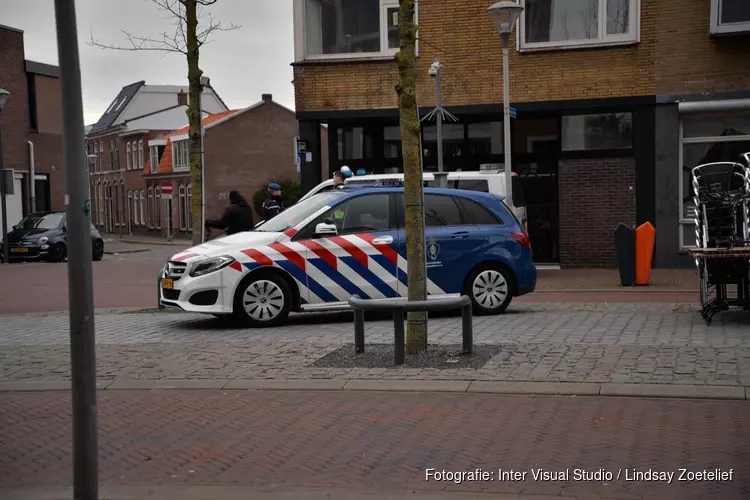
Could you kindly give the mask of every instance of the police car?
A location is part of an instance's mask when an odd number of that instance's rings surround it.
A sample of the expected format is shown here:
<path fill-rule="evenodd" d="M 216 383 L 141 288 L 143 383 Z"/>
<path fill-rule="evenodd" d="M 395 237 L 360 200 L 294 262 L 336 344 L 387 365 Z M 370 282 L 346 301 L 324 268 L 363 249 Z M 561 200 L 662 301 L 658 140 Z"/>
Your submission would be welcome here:
<path fill-rule="evenodd" d="M 160 299 L 163 304 L 190 312 L 235 316 L 251 326 L 271 326 L 283 323 L 289 313 L 347 308 L 349 297 L 356 294 L 365 299 L 374 299 L 407 296 L 406 238 L 403 187 L 369 186 L 324 192 L 300 202 L 254 230 L 213 240 L 171 256 L 162 274 Z M 495 314 L 505 311 L 513 297 L 533 292 L 537 278 L 528 236 L 498 195 L 451 189 L 426 188 L 424 192 L 427 282 L 427 291 L 431 298 L 461 294 L 470 295 L 477 314 Z"/>

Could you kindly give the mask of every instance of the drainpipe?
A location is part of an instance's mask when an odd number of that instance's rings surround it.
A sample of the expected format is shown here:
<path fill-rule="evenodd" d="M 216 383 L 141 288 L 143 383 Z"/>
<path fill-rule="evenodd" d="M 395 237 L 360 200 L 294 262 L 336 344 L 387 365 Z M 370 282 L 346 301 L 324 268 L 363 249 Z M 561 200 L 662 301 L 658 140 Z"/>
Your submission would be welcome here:
<path fill-rule="evenodd" d="M 30 213 L 36 212 L 36 204 L 35 181 L 35 151 L 34 144 L 32 141 L 28 141 L 30 164 Z"/>

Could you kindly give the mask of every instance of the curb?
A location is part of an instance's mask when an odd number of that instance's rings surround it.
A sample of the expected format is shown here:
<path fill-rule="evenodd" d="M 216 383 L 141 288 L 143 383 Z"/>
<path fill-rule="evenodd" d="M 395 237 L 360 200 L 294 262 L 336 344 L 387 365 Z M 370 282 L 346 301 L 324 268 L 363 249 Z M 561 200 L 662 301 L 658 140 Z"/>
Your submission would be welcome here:
<path fill-rule="evenodd" d="M 669 288 L 664 288 L 660 289 L 656 288 L 634 287 L 619 287 L 617 288 L 597 288 L 549 289 L 538 289 L 531 293 L 533 294 L 554 293 L 653 293 L 676 294 L 699 294 L 698 290 L 689 290 Z"/>
<path fill-rule="evenodd" d="M 511 394 L 577 396 L 604 396 L 693 399 L 750 400 L 750 387 L 670 384 L 587 383 L 583 382 L 537 382 L 491 381 L 417 380 L 319 379 L 268 379 L 228 380 L 224 379 L 206 380 L 120 380 L 97 382 L 97 389 L 104 391 L 143 390 L 212 390 L 295 391 L 412 392 L 463 393 L 472 394 Z M 71 390 L 70 381 L 0 381 L 0 392 L 46 392 Z"/>
<path fill-rule="evenodd" d="M 137 253 L 142 253 L 150 251 L 150 249 L 148 248 L 138 248 L 134 249 L 127 249 L 119 251 L 105 251 L 104 253 L 107 255 L 130 254 Z"/>
<path fill-rule="evenodd" d="M 125 243 L 138 244 L 147 245 L 170 246 L 181 246 L 183 247 L 188 246 L 192 246 L 192 242 L 187 240 L 183 242 L 184 241 L 148 241 L 133 239 L 121 239 L 117 241 Z"/>

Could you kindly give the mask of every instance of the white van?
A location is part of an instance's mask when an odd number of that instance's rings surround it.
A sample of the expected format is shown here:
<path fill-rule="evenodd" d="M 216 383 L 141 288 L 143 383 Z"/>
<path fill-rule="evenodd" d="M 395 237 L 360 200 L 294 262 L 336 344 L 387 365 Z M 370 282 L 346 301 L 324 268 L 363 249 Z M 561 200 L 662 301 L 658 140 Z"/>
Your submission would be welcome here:
<path fill-rule="evenodd" d="M 505 196 L 505 176 L 504 171 L 494 170 L 481 170 L 479 171 L 466 171 L 448 172 L 447 181 L 447 188 L 486 192 L 498 195 Z M 520 180 L 514 171 L 513 175 L 512 212 L 519 220 L 523 228 L 527 231 L 527 212 Z M 350 177 L 345 180 L 346 185 L 369 184 L 390 181 L 403 181 L 404 175 L 399 173 L 379 174 Z M 300 201 L 319 193 L 333 189 L 334 185 L 332 179 L 328 179 L 317 186 L 303 197 Z M 425 187 L 437 187 L 437 182 L 432 173 L 425 172 L 423 175 Z"/>

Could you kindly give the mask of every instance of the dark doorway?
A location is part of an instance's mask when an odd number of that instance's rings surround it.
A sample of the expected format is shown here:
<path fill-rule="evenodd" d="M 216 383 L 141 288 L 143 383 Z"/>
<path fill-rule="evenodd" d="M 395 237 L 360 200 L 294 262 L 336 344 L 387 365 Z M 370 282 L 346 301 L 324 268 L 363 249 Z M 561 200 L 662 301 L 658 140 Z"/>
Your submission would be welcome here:
<path fill-rule="evenodd" d="M 46 174 L 36 174 L 34 182 L 35 184 L 35 207 L 32 207 L 32 212 L 48 212 L 51 210 L 50 193 L 50 185 L 49 176 Z"/>

